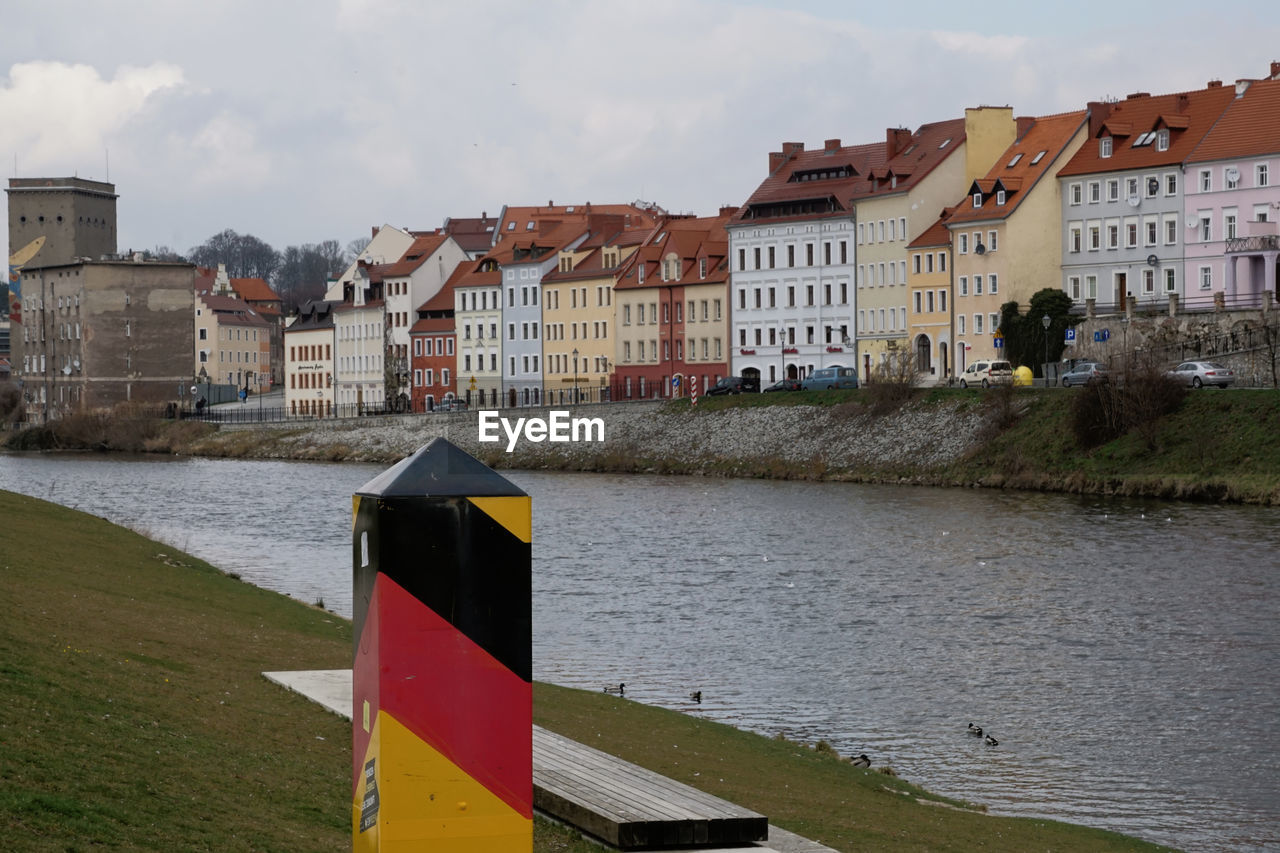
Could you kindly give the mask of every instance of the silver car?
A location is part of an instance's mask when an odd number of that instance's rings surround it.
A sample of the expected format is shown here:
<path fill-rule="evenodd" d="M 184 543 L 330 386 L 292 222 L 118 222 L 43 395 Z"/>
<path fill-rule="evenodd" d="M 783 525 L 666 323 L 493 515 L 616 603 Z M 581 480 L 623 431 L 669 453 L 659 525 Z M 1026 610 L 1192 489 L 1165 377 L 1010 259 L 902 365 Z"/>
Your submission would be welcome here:
<path fill-rule="evenodd" d="M 1107 368 L 1102 364 L 1095 362 L 1080 362 L 1061 376 L 1061 383 L 1063 387 L 1070 387 L 1074 385 L 1083 385 L 1104 378 L 1107 374 Z"/>
<path fill-rule="evenodd" d="M 1200 388 L 1207 385 L 1220 387 L 1225 389 L 1234 382 L 1234 371 L 1220 364 L 1206 361 L 1189 361 L 1180 364 L 1167 374 L 1182 383 L 1195 388 Z"/>

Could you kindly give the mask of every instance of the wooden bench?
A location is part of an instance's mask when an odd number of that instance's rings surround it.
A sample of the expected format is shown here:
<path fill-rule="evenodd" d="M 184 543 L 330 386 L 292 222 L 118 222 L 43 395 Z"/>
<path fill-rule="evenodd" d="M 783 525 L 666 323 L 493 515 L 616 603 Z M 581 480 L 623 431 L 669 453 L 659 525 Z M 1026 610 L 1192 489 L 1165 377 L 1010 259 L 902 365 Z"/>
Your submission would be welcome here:
<path fill-rule="evenodd" d="M 533 776 L 535 808 L 591 834 L 620 849 L 629 850 L 682 847 L 712 847 L 765 841 L 769 835 L 766 817 L 534 725 L 533 730 Z"/>

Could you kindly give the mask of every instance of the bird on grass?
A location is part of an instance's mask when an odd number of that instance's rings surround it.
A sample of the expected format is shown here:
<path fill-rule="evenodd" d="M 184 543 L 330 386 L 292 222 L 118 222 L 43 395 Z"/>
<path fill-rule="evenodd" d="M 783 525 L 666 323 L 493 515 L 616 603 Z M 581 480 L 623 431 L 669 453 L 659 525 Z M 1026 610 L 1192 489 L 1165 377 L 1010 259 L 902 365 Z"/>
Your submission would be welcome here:
<path fill-rule="evenodd" d="M 871 766 L 871 762 L 868 756 L 864 754 L 861 754 L 854 758 L 850 759 L 850 762 L 853 766 L 861 768 L 868 768 Z"/>
<path fill-rule="evenodd" d="M 999 741 L 989 734 L 987 734 L 984 739 L 984 742 L 989 746 L 997 746 Z"/>
<path fill-rule="evenodd" d="M 699 690 L 690 694 L 690 699 L 696 703 L 701 704 L 702 700 L 702 692 Z"/>
<path fill-rule="evenodd" d="M 622 696 L 625 695 L 625 683 L 621 683 L 616 686 L 605 686 L 602 691 L 609 694 L 614 694 Z"/>
<path fill-rule="evenodd" d="M 968 732 L 972 735 L 976 737 L 983 737 L 983 732 L 982 728 L 978 726 L 971 722 L 968 726 Z"/>

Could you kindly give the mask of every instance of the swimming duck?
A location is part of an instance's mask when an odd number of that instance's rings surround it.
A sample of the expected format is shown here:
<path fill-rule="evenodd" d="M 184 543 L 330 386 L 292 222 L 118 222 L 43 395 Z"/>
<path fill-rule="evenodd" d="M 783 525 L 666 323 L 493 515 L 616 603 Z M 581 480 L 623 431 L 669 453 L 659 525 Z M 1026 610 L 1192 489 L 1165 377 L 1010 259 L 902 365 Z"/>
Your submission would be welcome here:
<path fill-rule="evenodd" d="M 856 767 L 864 768 L 868 768 L 872 765 L 869 757 L 864 754 L 861 754 L 854 758 L 850 759 L 851 764 Z"/>
<path fill-rule="evenodd" d="M 976 737 L 983 737 L 983 731 L 981 727 L 977 726 L 971 722 L 968 726 L 968 732 L 972 735 Z"/>
<path fill-rule="evenodd" d="M 997 746 L 999 741 L 989 734 L 985 736 L 984 741 L 988 746 Z"/>
<path fill-rule="evenodd" d="M 690 694 L 690 699 L 696 703 L 701 704 L 702 700 L 702 692 L 699 690 Z"/>
<path fill-rule="evenodd" d="M 603 688 L 603 692 L 610 694 L 625 695 L 625 683 L 621 683 L 616 686 L 607 686 Z"/>

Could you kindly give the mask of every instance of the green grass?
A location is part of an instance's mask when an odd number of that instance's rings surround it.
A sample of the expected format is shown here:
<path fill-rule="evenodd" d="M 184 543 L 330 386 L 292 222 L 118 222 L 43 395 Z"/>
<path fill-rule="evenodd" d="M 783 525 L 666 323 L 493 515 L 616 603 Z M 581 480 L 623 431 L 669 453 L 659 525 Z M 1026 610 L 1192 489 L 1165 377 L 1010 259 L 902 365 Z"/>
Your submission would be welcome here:
<path fill-rule="evenodd" d="M 352 625 L 340 617 L 241 582 L 185 554 L 85 514 L 0 491 L 0 514 L 6 519 L 0 573 L 0 848 L 16 851 L 151 850 L 160 851 L 313 851 L 350 849 L 350 723 L 264 680 L 261 671 L 349 667 Z M 1142 850 L 1158 848 L 1116 835 L 1048 821 L 991 817 L 877 772 L 856 769 L 825 752 L 601 694 L 537 684 L 534 693 L 534 717 L 540 724 L 767 814 L 774 823 L 842 850 Z M 581 853 L 592 848 L 573 831 L 539 820 L 535 826 L 535 853 Z"/>

